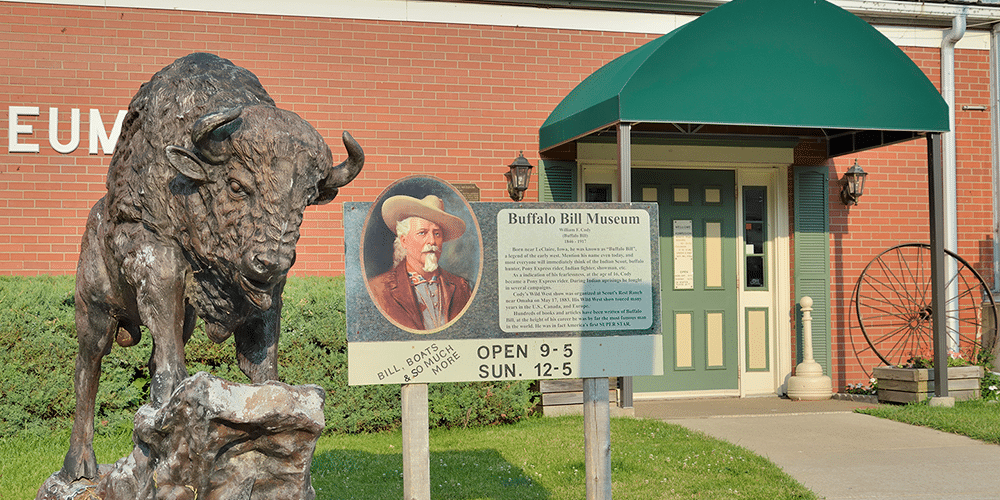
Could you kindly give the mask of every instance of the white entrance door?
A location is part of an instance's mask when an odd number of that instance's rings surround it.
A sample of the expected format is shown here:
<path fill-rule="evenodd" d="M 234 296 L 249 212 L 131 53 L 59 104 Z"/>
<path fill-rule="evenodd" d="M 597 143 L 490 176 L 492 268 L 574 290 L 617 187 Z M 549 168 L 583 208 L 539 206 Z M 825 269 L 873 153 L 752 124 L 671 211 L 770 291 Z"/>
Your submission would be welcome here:
<path fill-rule="evenodd" d="M 790 361 L 790 340 L 786 337 L 790 334 L 788 326 L 788 313 L 777 308 L 778 296 L 788 296 L 789 278 L 782 270 L 787 268 L 782 254 L 787 252 L 787 237 L 778 219 L 787 220 L 787 211 L 779 207 L 778 187 L 779 169 L 747 169 L 739 173 L 738 203 L 737 209 L 741 229 L 739 237 L 739 280 L 740 362 L 740 396 L 769 395 L 779 392 Z"/>

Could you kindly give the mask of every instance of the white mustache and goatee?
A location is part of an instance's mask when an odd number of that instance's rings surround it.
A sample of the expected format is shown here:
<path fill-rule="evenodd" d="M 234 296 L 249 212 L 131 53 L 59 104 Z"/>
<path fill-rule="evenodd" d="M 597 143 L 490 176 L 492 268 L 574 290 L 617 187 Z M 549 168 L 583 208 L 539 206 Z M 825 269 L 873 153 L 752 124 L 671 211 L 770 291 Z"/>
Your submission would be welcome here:
<path fill-rule="evenodd" d="M 422 250 L 422 254 L 424 257 L 424 265 L 422 269 L 425 272 L 435 272 L 438 268 L 438 261 L 436 253 L 440 250 L 436 245 L 430 244 L 426 244 Z"/>
<path fill-rule="evenodd" d="M 437 270 L 439 266 L 437 252 L 440 252 L 440 246 L 429 243 L 422 248 L 421 252 L 423 256 L 424 267 L 421 269 L 425 272 L 433 272 Z M 397 265 L 406 258 L 407 252 L 401 242 L 399 237 L 394 241 L 393 266 Z"/>

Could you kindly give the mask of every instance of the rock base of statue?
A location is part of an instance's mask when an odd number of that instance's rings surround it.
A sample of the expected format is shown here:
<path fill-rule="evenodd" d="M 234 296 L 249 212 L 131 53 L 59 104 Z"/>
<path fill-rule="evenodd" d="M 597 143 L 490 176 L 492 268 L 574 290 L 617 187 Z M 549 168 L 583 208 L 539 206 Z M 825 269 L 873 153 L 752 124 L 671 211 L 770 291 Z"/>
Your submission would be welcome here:
<path fill-rule="evenodd" d="M 310 469 L 316 442 L 325 425 L 323 413 L 324 390 L 316 385 L 292 386 L 277 381 L 251 385 L 234 383 L 201 372 L 184 380 L 166 404 L 157 409 L 145 404 L 136 414 L 133 435 L 133 452 L 112 465 L 101 465 L 99 478 L 66 483 L 56 471 L 40 488 L 36 500 L 98 499 L 109 500 L 169 498 L 180 500 L 243 500 L 253 498 L 281 498 L 314 499 L 316 494 L 311 484 Z"/>

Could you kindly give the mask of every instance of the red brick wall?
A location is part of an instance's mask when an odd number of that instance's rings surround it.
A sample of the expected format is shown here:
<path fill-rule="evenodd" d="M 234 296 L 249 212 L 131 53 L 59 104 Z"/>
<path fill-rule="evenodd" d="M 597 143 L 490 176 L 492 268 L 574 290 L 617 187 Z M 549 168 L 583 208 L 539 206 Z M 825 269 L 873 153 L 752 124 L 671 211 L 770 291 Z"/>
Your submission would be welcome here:
<path fill-rule="evenodd" d="M 33 126 L 33 133 L 18 136 L 21 143 L 39 144 L 40 153 L 11 153 L 0 147 L 0 274 L 74 273 L 80 237 L 89 208 L 105 191 L 104 180 L 110 156 L 87 154 L 89 108 L 99 109 L 108 130 L 118 109 L 125 109 L 136 89 L 161 67 L 192 51 L 212 51 L 255 72 L 280 106 L 295 111 L 319 129 L 340 159 L 345 155 L 338 139 L 341 130 L 349 130 L 366 149 L 366 169 L 332 204 L 307 210 L 294 273 L 335 275 L 343 272 L 343 240 L 340 201 L 372 201 L 390 182 L 410 174 L 434 174 L 452 182 L 478 184 L 484 202 L 507 200 L 502 173 L 520 150 L 537 166 L 537 130 L 554 107 L 577 83 L 603 64 L 655 36 L 565 30 L 349 20 L 0 3 L 0 112 L 17 105 L 39 106 L 40 116 L 21 116 L 19 124 Z M 875 358 L 857 360 L 853 352 L 863 339 L 849 311 L 851 291 L 863 266 L 880 251 L 901 242 L 928 241 L 926 150 L 923 140 L 837 159 L 830 168 L 832 321 L 835 388 L 864 380 Z M 960 254 L 991 279 L 991 186 L 988 114 L 981 111 L 961 111 L 961 105 L 988 105 L 988 52 L 959 49 L 956 56 Z M 48 144 L 48 107 L 59 107 L 59 141 L 69 141 L 69 109 L 81 109 L 80 147 L 72 154 L 56 154 Z M 839 203 L 839 179 L 856 157 L 870 175 L 861 205 L 847 209 Z M 905 49 L 935 83 L 939 80 L 938 49 Z M 527 200 L 538 199 L 535 180 Z M 7 116 L 0 116 L 7 132 Z"/>
<path fill-rule="evenodd" d="M 0 112 L 17 105 L 39 106 L 40 116 L 21 116 L 18 124 L 33 126 L 33 134 L 19 135 L 19 142 L 39 144 L 40 153 L 11 153 L 0 147 L 0 274 L 74 273 L 80 237 L 89 207 L 102 195 L 109 156 L 87 154 L 89 108 L 99 108 L 108 131 L 118 110 L 126 108 L 133 94 L 154 72 L 179 57 L 198 50 L 215 53 L 255 72 L 279 106 L 300 114 L 326 136 L 337 158 L 346 155 L 339 141 L 340 131 L 349 130 L 366 150 L 365 171 L 330 204 L 307 210 L 294 273 L 335 275 L 343 273 L 342 201 L 371 201 L 394 180 L 412 174 L 432 174 L 454 183 L 477 183 L 483 201 L 507 201 L 503 173 L 521 150 L 537 166 L 537 131 L 550 112 L 577 83 L 611 59 L 655 37 L 650 35 L 421 23 L 412 23 L 5 3 L 0 3 Z M 81 108 L 81 146 L 71 154 L 58 154 L 48 144 L 48 107 L 60 108 L 59 141 L 69 142 L 69 109 Z M 537 199 L 537 184 L 534 180 L 526 199 Z"/>
<path fill-rule="evenodd" d="M 929 243 L 928 176 L 926 140 L 921 139 L 898 145 L 839 158 L 831 166 L 830 202 L 831 212 L 831 319 L 834 388 L 842 390 L 848 383 L 867 383 L 871 368 L 882 363 L 869 351 L 850 302 L 857 279 L 868 262 L 881 252 L 897 244 L 911 242 Z M 956 118 L 958 217 L 959 254 L 982 274 L 988 285 L 992 286 L 992 197 L 989 117 L 986 111 L 963 111 L 961 106 L 989 106 L 988 51 L 958 50 L 956 54 Z M 839 199 L 840 179 L 855 160 L 869 173 L 864 195 L 857 206 L 845 207 Z M 939 49 L 906 48 L 905 52 L 920 65 L 933 83 L 940 85 Z M 865 351 L 865 356 L 856 356 L 857 351 Z"/>

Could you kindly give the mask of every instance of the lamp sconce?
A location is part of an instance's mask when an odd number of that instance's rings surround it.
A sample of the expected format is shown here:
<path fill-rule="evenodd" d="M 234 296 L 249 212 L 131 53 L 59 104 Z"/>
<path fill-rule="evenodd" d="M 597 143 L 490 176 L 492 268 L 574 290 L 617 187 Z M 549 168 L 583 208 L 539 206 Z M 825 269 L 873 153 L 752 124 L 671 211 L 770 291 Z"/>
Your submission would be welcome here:
<path fill-rule="evenodd" d="M 529 185 L 531 171 L 533 167 L 523 155 L 523 150 L 516 159 L 509 166 L 509 171 L 504 173 L 507 183 L 507 190 L 509 195 L 512 200 L 517 202 L 522 200 Z"/>
<path fill-rule="evenodd" d="M 867 173 L 858 165 L 857 160 L 855 160 L 854 165 L 848 169 L 844 176 L 844 180 L 841 186 L 840 197 L 845 206 L 857 205 L 859 200 L 863 193 Z"/>

